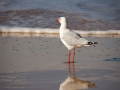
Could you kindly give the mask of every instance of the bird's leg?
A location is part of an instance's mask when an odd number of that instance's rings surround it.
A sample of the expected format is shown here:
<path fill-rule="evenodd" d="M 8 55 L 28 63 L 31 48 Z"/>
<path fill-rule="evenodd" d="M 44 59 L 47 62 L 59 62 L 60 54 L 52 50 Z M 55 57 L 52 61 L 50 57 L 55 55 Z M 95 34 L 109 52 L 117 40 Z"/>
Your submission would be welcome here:
<path fill-rule="evenodd" d="M 75 51 L 75 49 L 74 49 L 72 57 L 72 62 L 74 63 Z"/>
<path fill-rule="evenodd" d="M 71 54 L 70 50 L 68 50 L 68 63 L 70 63 L 70 54 Z"/>

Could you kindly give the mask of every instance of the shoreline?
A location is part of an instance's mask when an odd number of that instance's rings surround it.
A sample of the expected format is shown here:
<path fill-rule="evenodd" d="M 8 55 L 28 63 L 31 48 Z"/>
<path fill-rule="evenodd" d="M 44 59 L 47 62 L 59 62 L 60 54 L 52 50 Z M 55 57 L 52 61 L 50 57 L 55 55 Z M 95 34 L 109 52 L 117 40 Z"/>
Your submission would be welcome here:
<path fill-rule="evenodd" d="M 4 33 L 15 34 L 59 34 L 59 29 L 45 28 L 35 28 L 21 27 L 11 27 L 5 26 L 7 27 L 3 26 L 0 26 L 0 33 Z M 87 31 L 81 30 L 73 30 L 76 32 L 82 35 L 120 35 L 120 30 L 105 30 L 107 31 L 99 30 L 91 30 L 93 31 L 85 30 Z"/>

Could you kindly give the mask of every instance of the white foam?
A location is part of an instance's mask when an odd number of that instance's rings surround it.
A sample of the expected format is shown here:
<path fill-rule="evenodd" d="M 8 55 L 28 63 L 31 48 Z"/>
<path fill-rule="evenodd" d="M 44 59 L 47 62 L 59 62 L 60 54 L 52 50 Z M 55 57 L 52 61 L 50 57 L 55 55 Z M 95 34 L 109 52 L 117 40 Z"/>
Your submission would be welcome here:
<path fill-rule="evenodd" d="M 21 27 L 12 27 L 4 26 L 0 26 L 0 32 L 3 33 L 34 33 L 41 34 L 45 33 L 45 34 L 47 33 L 54 34 L 52 33 L 57 34 L 60 33 L 58 31 L 60 30 L 56 29 L 44 28 L 35 28 Z"/>
<path fill-rule="evenodd" d="M 32 34 L 30 33 L 37 34 L 59 34 L 59 29 L 45 28 L 36 28 L 22 27 L 12 27 L 4 26 L 0 26 L 0 32 L 3 33 L 17 33 L 26 34 L 24 33 L 29 34 L 29 33 Z M 87 30 L 89 31 L 77 30 L 73 30 L 76 32 L 82 35 L 120 35 L 120 30 L 105 30 L 107 31 L 99 30 L 100 31 L 96 30 L 91 31 Z"/>

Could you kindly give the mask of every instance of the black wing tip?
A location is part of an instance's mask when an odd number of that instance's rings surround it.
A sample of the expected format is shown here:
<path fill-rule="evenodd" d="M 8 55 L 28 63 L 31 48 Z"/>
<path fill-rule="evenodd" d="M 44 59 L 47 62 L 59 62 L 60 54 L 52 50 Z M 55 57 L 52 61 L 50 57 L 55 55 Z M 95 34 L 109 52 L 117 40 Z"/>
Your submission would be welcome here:
<path fill-rule="evenodd" d="M 92 42 L 88 42 L 88 46 L 89 45 L 95 44 Z"/>
<path fill-rule="evenodd" d="M 88 42 L 88 45 L 91 45 L 95 47 L 94 43 L 95 44 L 98 44 L 98 42 Z"/>
<path fill-rule="evenodd" d="M 88 42 L 88 45 L 94 44 L 98 44 L 98 42 Z"/>

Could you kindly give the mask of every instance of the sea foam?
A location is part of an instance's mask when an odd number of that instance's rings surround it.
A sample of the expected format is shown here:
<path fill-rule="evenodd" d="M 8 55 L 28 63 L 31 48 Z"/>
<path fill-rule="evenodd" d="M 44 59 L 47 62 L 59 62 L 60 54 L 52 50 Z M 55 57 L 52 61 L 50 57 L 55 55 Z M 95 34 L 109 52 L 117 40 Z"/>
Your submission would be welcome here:
<path fill-rule="evenodd" d="M 22 27 L 12 27 L 4 26 L 0 26 L 0 33 L 12 33 L 27 34 L 59 34 L 59 29 L 45 28 L 36 28 Z M 99 30 L 91 30 L 93 31 L 85 30 L 86 31 L 82 30 L 73 30 L 76 32 L 82 35 L 120 35 L 120 30 L 105 30 L 107 31 Z"/>

